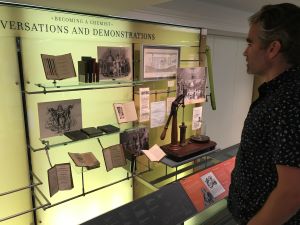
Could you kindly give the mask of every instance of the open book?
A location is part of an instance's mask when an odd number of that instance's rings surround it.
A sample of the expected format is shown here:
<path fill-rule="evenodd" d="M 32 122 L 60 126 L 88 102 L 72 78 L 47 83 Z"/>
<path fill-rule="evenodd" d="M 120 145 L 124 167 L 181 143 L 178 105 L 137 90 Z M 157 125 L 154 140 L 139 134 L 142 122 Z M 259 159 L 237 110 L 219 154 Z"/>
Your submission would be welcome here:
<path fill-rule="evenodd" d="M 71 54 L 70 52 L 69 54 L 59 55 L 56 56 L 52 55 L 41 54 L 41 56 L 45 73 L 46 77 L 46 79 L 51 80 L 60 80 L 73 77 L 76 77 L 76 74 Z"/>
<path fill-rule="evenodd" d="M 56 193 L 61 190 L 69 190 L 73 188 L 73 181 L 72 176 L 71 167 L 69 163 L 64 163 L 62 164 L 57 164 L 48 170 L 48 177 L 49 187 L 50 197 L 51 197 Z"/>
<path fill-rule="evenodd" d="M 92 152 L 80 153 L 72 153 L 68 152 L 69 155 L 74 162 L 76 166 L 81 167 L 86 167 L 88 170 L 100 167 L 100 163 L 96 158 Z"/>
<path fill-rule="evenodd" d="M 109 171 L 113 169 L 118 167 L 125 166 L 126 164 L 125 155 L 124 157 L 124 152 L 122 144 L 117 144 L 104 149 L 103 150 L 103 154 L 106 167 L 107 171 Z"/>
<path fill-rule="evenodd" d="M 148 150 L 142 150 L 143 153 L 148 157 L 150 161 L 159 161 L 166 156 L 165 152 L 156 144 L 154 145 Z"/>
<path fill-rule="evenodd" d="M 118 123 L 123 123 L 128 122 L 135 121 L 138 119 L 137 116 L 136 107 L 135 109 L 134 101 L 130 101 L 132 102 L 122 103 L 113 103 L 114 107 L 117 118 Z"/>

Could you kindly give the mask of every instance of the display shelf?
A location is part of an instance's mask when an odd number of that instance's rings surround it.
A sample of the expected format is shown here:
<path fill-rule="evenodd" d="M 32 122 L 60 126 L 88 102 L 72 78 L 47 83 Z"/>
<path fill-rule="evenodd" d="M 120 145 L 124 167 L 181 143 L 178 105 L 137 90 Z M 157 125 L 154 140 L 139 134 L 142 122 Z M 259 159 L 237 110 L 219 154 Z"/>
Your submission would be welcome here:
<path fill-rule="evenodd" d="M 185 164 L 193 161 L 203 157 L 219 151 L 221 151 L 221 149 L 220 148 L 216 148 L 207 152 L 203 153 L 200 152 L 198 155 L 194 155 L 191 157 L 184 160 L 178 162 L 168 157 L 164 157 L 160 162 L 172 168 L 177 167 L 178 167 Z"/>
<path fill-rule="evenodd" d="M 0 197 L 3 196 L 15 193 L 16 192 L 17 192 L 28 189 L 34 187 L 38 186 L 43 184 L 39 178 L 32 172 L 31 172 L 33 176 L 37 181 L 38 182 L 34 182 L 31 184 L 23 187 L 17 188 L 16 189 L 1 193 L 0 192 Z"/>
<path fill-rule="evenodd" d="M 50 93 L 62 92 L 79 91 L 86 90 L 107 89 L 116 88 L 129 87 L 142 86 L 143 84 L 151 82 L 157 82 L 162 80 L 143 80 L 145 81 L 139 80 L 132 81 L 130 80 L 105 80 L 95 83 L 80 83 L 82 82 L 66 83 L 64 82 L 60 84 L 57 80 L 51 83 L 40 84 L 35 84 L 35 86 L 43 90 L 41 91 L 25 91 L 26 94 L 43 94 Z"/>
<path fill-rule="evenodd" d="M 43 146 L 44 147 L 38 147 L 30 146 L 30 149 L 34 152 L 41 151 L 47 149 L 47 150 L 52 148 L 66 145 L 89 140 L 98 138 L 102 136 L 110 135 L 112 134 L 103 134 L 103 135 L 96 137 L 89 138 L 81 140 L 73 140 L 63 135 L 52 137 L 47 138 L 43 139 L 39 139 L 39 140 Z"/>
<path fill-rule="evenodd" d="M 109 135 L 118 134 L 117 132 L 115 133 L 103 134 L 99 136 L 95 137 L 93 137 L 81 140 L 73 140 L 63 135 L 52 137 L 47 138 L 43 139 L 39 139 L 39 140 L 43 146 L 44 147 L 41 147 L 29 146 L 32 151 L 35 152 L 45 150 L 46 148 L 49 149 L 56 147 L 63 146 L 70 144 L 86 141 Z"/>
<path fill-rule="evenodd" d="M 15 193 L 26 190 L 30 190 L 32 195 L 34 196 L 38 205 L 30 209 L 15 213 L 15 214 L 0 218 L 0 223 L 7 220 L 26 214 L 37 210 L 40 209 L 44 209 L 49 206 L 51 205 L 51 204 L 44 194 L 42 192 L 39 187 L 39 186 L 43 184 L 41 180 L 32 172 L 31 172 L 33 180 L 31 184 L 18 188 L 6 192 L 0 193 L 0 197 L 2 196 L 15 194 Z M 40 196 L 42 198 L 44 203 L 40 200 Z"/>
<path fill-rule="evenodd" d="M 123 169 L 127 170 L 127 175 L 124 177 L 115 181 L 106 184 L 92 189 L 93 190 L 86 191 L 85 188 L 85 182 L 84 175 L 86 171 L 88 171 L 89 170 L 84 171 L 83 167 L 79 169 L 82 169 L 81 178 L 82 191 L 81 193 L 57 202 L 48 204 L 48 205 L 43 207 L 44 210 L 51 208 L 56 206 L 70 201 L 76 199 L 80 197 L 83 197 L 87 195 L 95 192 L 109 187 L 128 180 L 141 175 L 150 171 L 150 169 L 147 169 L 138 173 L 133 173 L 131 174 L 128 169 L 129 168 L 123 167 Z"/>
<path fill-rule="evenodd" d="M 145 127 L 142 125 L 136 126 L 131 128 L 119 126 L 115 124 L 112 124 L 115 126 L 119 128 L 120 130 L 119 132 L 105 133 L 95 137 L 90 137 L 85 139 L 79 140 L 73 140 L 64 135 L 55 136 L 47 138 L 39 139 L 40 143 L 44 146 L 43 147 L 39 147 L 30 145 L 29 148 L 34 152 L 45 150 L 47 147 L 47 150 L 55 147 L 64 146 L 70 144 L 86 141 L 103 137 L 116 134 L 121 134 L 119 133 L 126 131 L 124 130 L 132 129 L 138 127 Z"/>

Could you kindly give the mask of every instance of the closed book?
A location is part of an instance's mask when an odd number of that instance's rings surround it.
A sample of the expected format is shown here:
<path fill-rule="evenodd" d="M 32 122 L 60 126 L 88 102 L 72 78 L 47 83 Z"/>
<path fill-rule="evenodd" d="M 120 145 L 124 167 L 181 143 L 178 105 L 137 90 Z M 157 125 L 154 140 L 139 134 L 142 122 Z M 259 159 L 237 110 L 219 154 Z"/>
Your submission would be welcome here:
<path fill-rule="evenodd" d="M 120 131 L 120 128 L 117 127 L 110 124 L 107 125 L 99 126 L 96 128 L 99 129 L 106 133 L 115 133 Z"/>
<path fill-rule="evenodd" d="M 86 128 L 82 128 L 81 131 L 88 135 L 91 139 L 91 137 L 96 137 L 102 135 L 103 133 L 103 131 L 98 129 L 94 127 L 90 127 Z"/>
<path fill-rule="evenodd" d="M 87 68 L 88 79 L 88 83 L 92 83 L 93 81 L 94 72 L 93 72 L 94 70 L 94 66 L 95 60 L 96 59 L 92 58 L 88 60 L 87 64 L 88 70 Z"/>
<path fill-rule="evenodd" d="M 82 56 L 81 58 L 81 62 L 82 61 L 86 62 L 86 83 L 92 83 L 92 77 L 93 77 L 92 73 L 93 69 L 92 60 L 93 58 L 89 56 Z"/>
<path fill-rule="evenodd" d="M 73 141 L 88 139 L 89 137 L 89 136 L 80 130 L 74 130 L 76 131 L 72 131 L 66 132 L 63 134 L 72 140 L 75 140 Z"/>
<path fill-rule="evenodd" d="M 99 72 L 99 63 L 95 63 L 95 76 L 94 74 L 95 78 L 95 82 L 99 82 L 100 75 Z"/>
<path fill-rule="evenodd" d="M 78 72 L 79 82 L 87 83 L 88 82 L 87 71 L 87 63 L 84 61 L 78 61 Z"/>
<path fill-rule="evenodd" d="M 88 61 L 93 57 L 89 56 L 82 56 L 81 59 L 81 61 L 85 61 L 86 62 Z"/>

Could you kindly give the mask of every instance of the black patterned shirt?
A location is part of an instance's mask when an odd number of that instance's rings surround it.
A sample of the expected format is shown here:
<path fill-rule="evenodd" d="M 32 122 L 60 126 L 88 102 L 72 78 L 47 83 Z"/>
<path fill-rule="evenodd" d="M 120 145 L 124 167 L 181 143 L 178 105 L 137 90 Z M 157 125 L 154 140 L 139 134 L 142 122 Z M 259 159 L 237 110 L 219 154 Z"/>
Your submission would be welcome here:
<path fill-rule="evenodd" d="M 259 88 L 259 98 L 251 104 L 246 120 L 245 120 L 241 138 L 240 148 L 237 154 L 236 164 L 232 174 L 228 200 L 228 208 L 235 218 L 245 224 L 261 209 L 270 194 L 276 186 L 278 179 L 276 165 L 283 165 L 300 168 L 300 66 L 289 69 L 269 82 L 262 84 Z M 297 214 L 290 219 L 285 225 L 300 225 L 300 209 Z M 299 189 L 300 192 L 300 187 L 294 187 Z"/>

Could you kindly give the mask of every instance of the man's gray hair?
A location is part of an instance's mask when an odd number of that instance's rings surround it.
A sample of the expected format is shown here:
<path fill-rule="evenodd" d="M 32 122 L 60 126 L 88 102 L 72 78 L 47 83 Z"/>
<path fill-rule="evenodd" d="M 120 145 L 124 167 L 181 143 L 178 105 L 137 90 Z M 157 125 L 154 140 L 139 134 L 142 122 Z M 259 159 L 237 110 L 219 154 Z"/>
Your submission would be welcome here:
<path fill-rule="evenodd" d="M 281 3 L 283 4 L 269 5 L 263 6 L 260 11 L 259 11 L 250 17 L 249 20 L 250 25 L 255 24 L 260 25 L 261 33 L 260 38 L 262 42 L 263 47 L 267 48 L 271 42 L 275 41 L 279 41 L 281 44 L 281 51 L 289 64 L 296 65 L 300 65 L 300 9 L 298 6 L 288 3 Z"/>

